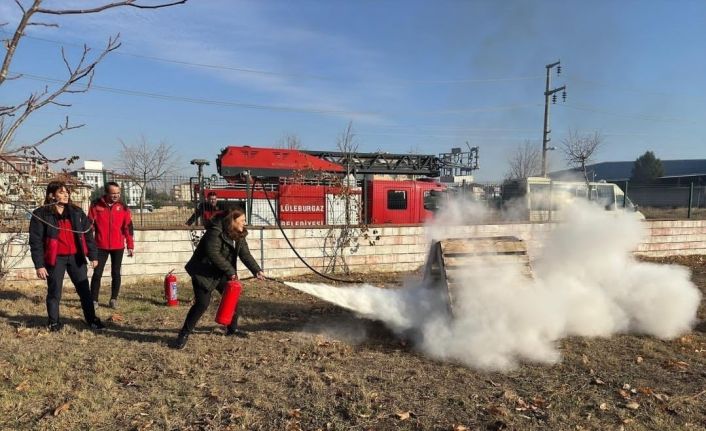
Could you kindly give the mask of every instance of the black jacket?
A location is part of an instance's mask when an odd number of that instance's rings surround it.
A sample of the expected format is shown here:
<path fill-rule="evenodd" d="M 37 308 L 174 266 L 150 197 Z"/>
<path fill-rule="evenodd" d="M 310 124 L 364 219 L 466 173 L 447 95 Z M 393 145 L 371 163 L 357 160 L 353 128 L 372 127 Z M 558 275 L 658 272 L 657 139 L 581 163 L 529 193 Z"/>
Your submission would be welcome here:
<path fill-rule="evenodd" d="M 58 215 L 52 211 L 51 206 L 42 206 L 35 210 L 31 219 L 29 229 L 29 242 L 32 260 L 36 269 L 56 265 L 58 238 Z M 97 260 L 97 250 L 89 219 L 81 208 L 73 205 L 65 205 L 64 216 L 69 218 L 73 231 L 83 232 L 74 234 L 77 248 L 77 262 L 84 262 L 87 257 L 90 261 Z"/>
<path fill-rule="evenodd" d="M 224 233 L 223 217 L 214 217 L 208 225 L 206 232 L 200 241 L 194 253 L 185 268 L 189 275 L 210 291 L 220 284 L 226 281 L 233 275 L 237 275 L 237 258 L 239 257 L 252 274 L 256 275 L 261 269 L 251 254 L 245 236 L 238 240 L 232 240 Z"/>

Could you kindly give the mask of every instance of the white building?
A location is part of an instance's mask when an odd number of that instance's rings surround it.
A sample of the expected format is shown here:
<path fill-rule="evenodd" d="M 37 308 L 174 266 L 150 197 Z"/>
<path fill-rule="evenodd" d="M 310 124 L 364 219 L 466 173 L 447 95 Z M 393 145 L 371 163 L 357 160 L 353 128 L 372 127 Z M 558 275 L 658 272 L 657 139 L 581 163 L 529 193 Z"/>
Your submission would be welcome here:
<path fill-rule="evenodd" d="M 128 176 L 105 170 L 102 160 L 84 160 L 84 167 L 71 173 L 72 175 L 76 177 L 84 183 L 90 185 L 93 191 L 98 190 L 102 191 L 106 182 L 115 182 L 119 184 L 121 188 L 121 200 L 129 206 L 135 206 L 139 205 L 141 190 L 137 183 Z"/>
<path fill-rule="evenodd" d="M 84 160 L 84 168 L 71 172 L 71 174 L 83 182 L 91 186 L 94 190 L 99 189 L 104 187 L 106 173 L 102 161 L 92 160 Z"/>

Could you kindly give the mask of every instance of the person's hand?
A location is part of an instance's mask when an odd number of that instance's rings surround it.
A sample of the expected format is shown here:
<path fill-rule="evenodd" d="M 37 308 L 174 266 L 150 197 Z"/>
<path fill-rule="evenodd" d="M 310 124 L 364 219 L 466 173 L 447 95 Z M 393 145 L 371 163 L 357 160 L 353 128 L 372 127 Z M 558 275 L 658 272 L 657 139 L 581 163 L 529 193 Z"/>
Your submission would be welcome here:
<path fill-rule="evenodd" d="M 36 274 L 39 279 L 46 280 L 48 276 L 48 274 L 47 270 L 44 267 L 36 269 Z"/>
<path fill-rule="evenodd" d="M 259 271 L 256 275 L 256 278 L 259 280 L 263 281 L 267 279 L 263 271 Z"/>
<path fill-rule="evenodd" d="M 134 255 L 134 250 L 132 249 L 128 249 L 127 252 L 128 257 L 133 257 Z"/>
<path fill-rule="evenodd" d="M 238 280 L 237 274 L 234 274 L 229 277 L 229 280 L 233 281 Z"/>
<path fill-rule="evenodd" d="M 92 260 L 91 262 L 91 266 L 94 270 L 98 265 L 98 261 L 96 260 Z"/>

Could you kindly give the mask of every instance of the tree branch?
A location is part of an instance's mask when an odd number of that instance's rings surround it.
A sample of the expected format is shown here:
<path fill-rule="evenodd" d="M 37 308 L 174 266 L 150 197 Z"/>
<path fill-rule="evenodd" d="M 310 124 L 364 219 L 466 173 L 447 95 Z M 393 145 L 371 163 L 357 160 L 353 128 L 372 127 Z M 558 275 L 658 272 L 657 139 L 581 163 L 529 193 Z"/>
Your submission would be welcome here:
<path fill-rule="evenodd" d="M 34 94 L 29 97 L 23 105 L 25 109 L 15 120 L 0 137 L 0 154 L 12 139 L 16 131 L 33 112 L 49 104 L 53 104 L 61 106 L 68 106 L 55 100 L 64 93 L 74 94 L 88 91 L 92 83 L 93 73 L 95 68 L 103 59 L 106 55 L 116 49 L 120 46 L 119 35 L 114 37 L 110 37 L 106 46 L 102 52 L 92 61 L 86 64 L 86 59 L 90 49 L 85 45 L 80 59 L 75 67 L 71 67 L 66 57 L 62 47 L 62 57 L 69 73 L 67 80 L 57 89 L 50 94 L 47 87 L 41 94 Z M 83 88 L 76 88 L 79 82 L 88 76 L 88 81 Z"/>
<path fill-rule="evenodd" d="M 43 9 L 38 9 L 37 12 L 39 13 L 56 15 L 79 14 L 85 14 L 98 13 L 110 9 L 120 7 L 133 7 L 141 9 L 156 9 L 168 7 L 186 3 L 189 0 L 181 0 L 168 3 L 163 3 L 155 5 L 142 5 L 134 2 L 135 0 L 126 0 L 102 5 L 97 7 L 85 9 L 67 9 L 63 10 Z"/>

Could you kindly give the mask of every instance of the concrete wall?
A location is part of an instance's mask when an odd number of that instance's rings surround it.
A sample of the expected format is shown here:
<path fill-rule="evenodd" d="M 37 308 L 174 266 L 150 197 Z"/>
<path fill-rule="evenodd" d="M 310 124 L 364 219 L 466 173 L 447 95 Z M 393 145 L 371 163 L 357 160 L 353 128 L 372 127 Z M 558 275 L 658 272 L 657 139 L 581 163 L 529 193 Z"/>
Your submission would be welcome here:
<path fill-rule="evenodd" d="M 428 230 L 421 226 L 386 226 L 368 228 L 367 232 L 357 232 L 357 244 L 345 248 L 346 262 L 352 272 L 379 272 L 416 270 L 423 265 L 430 240 Z M 169 270 L 174 269 L 177 275 L 184 275 L 184 265 L 192 254 L 191 232 L 187 230 L 172 230 L 168 231 L 136 231 L 136 249 L 134 258 L 125 257 L 122 274 L 126 283 L 147 279 L 162 279 Z M 684 220 L 680 221 L 646 221 L 650 233 L 646 242 L 638 247 L 637 254 L 649 256 L 661 256 L 691 254 L 706 254 L 706 220 L 695 221 Z M 310 273 L 290 248 L 279 230 L 270 228 L 252 228 L 248 237 L 248 244 L 253 255 L 269 276 L 279 277 Z M 448 228 L 442 233 L 447 237 L 514 235 L 526 241 L 531 257 L 541 248 L 542 240 L 553 225 L 546 223 L 527 223 L 523 224 L 508 224 L 461 226 Z M 284 230 L 302 257 L 311 265 L 320 270 L 331 262 L 331 234 L 338 234 L 337 230 L 307 228 Z M 23 256 L 27 249 L 26 242 L 20 238 L 7 255 L 15 263 L 8 279 L 38 282 L 29 254 Z M 104 284 L 109 282 L 109 263 L 104 273 Z M 251 275 L 243 267 L 239 276 L 246 277 Z"/>

